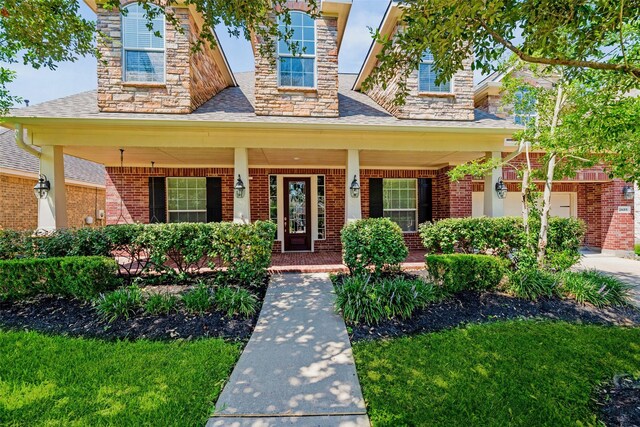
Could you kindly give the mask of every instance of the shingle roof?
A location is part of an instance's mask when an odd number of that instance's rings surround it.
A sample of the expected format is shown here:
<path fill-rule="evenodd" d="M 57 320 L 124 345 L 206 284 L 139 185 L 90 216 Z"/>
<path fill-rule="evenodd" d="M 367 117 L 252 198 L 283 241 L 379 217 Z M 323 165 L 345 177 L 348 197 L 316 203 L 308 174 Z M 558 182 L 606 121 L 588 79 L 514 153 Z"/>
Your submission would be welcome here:
<path fill-rule="evenodd" d="M 272 123 L 331 124 L 385 126 L 475 128 L 517 128 L 513 123 L 482 111 L 475 109 L 475 119 L 471 121 L 419 120 L 403 120 L 395 118 L 366 95 L 351 89 L 356 78 L 356 74 L 339 74 L 339 118 L 290 117 L 286 116 L 255 116 L 253 107 L 254 97 L 254 72 L 235 73 L 238 87 L 228 87 L 190 114 L 113 113 L 98 112 L 96 91 L 89 91 L 15 110 L 9 116 L 17 117 L 115 119 L 161 120 L 176 121 L 220 122 Z"/>
<path fill-rule="evenodd" d="M 8 129 L 0 129 L 0 168 L 6 168 L 36 174 L 39 172 L 39 162 L 37 158 L 21 149 L 17 146 L 15 141 L 14 132 Z M 105 169 L 102 165 L 67 155 L 64 156 L 65 172 L 66 178 L 93 184 L 105 185 Z"/>

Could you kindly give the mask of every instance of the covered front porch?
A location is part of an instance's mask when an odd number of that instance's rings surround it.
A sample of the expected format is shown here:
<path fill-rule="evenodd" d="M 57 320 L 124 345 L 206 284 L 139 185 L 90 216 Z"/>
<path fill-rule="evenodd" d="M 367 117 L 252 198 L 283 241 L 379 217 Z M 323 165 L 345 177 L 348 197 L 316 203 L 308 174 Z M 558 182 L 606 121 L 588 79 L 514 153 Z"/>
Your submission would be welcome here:
<path fill-rule="evenodd" d="M 342 252 L 333 252 L 305 253 L 274 253 L 272 256 L 272 262 L 268 272 L 273 274 L 290 273 L 317 273 L 321 272 L 336 273 L 348 272 L 347 268 L 342 262 Z M 426 253 L 424 250 L 412 250 L 400 267 L 405 271 L 412 271 L 424 269 L 424 257 Z"/>

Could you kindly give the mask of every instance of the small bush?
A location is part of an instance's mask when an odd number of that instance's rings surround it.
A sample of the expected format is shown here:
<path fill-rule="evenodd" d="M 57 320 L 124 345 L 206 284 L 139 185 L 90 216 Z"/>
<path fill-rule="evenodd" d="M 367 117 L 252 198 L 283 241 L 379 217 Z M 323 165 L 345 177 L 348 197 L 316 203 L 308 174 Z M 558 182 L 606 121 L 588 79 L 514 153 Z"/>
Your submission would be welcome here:
<path fill-rule="evenodd" d="M 520 269 L 509 273 L 509 278 L 506 287 L 507 292 L 517 297 L 532 300 L 536 300 L 541 297 L 549 298 L 562 295 L 562 291 L 560 287 L 560 282 L 557 275 L 543 270 L 533 269 Z"/>
<path fill-rule="evenodd" d="M 344 262 L 348 268 L 351 275 L 366 276 L 370 274 L 379 275 L 384 271 L 392 271 L 399 270 L 399 264 L 407 258 L 408 252 L 401 228 L 388 218 L 371 218 L 354 221 L 343 227 L 341 234 Z"/>
<path fill-rule="evenodd" d="M 149 314 L 158 315 L 166 315 L 177 310 L 178 299 L 176 296 L 168 294 L 158 294 L 149 295 L 144 305 L 145 312 Z"/>
<path fill-rule="evenodd" d="M 345 321 L 352 323 L 376 324 L 383 320 L 397 317 L 404 318 L 410 317 L 416 309 L 423 307 L 437 299 L 436 292 L 433 286 L 421 280 L 410 280 L 403 278 L 386 278 L 373 282 L 361 276 L 348 276 L 339 284 L 335 285 L 336 299 L 336 308 L 342 312 Z"/>
<path fill-rule="evenodd" d="M 211 289 L 205 283 L 199 283 L 197 286 L 182 295 L 182 300 L 184 304 L 186 311 L 192 314 L 201 314 L 210 309 L 213 301 Z"/>
<path fill-rule="evenodd" d="M 227 316 L 231 317 L 238 314 L 246 319 L 256 313 L 257 309 L 258 301 L 256 297 L 246 289 L 226 287 L 221 287 L 216 290 L 215 295 L 215 304 L 217 309 L 226 312 Z"/>
<path fill-rule="evenodd" d="M 588 303 L 598 307 L 626 305 L 628 302 L 630 286 L 616 278 L 593 270 L 578 272 L 566 272 L 561 276 L 564 290 L 581 304 Z"/>
<path fill-rule="evenodd" d="M 121 317 L 127 319 L 134 315 L 138 309 L 142 307 L 143 296 L 140 288 L 136 285 L 132 285 L 125 288 L 122 288 L 109 293 L 100 295 L 94 302 L 97 312 L 110 323 Z"/>
<path fill-rule="evenodd" d="M 425 258 L 426 265 L 430 278 L 437 284 L 442 286 L 445 291 L 453 293 L 465 290 L 492 290 L 498 287 L 505 274 L 505 263 L 498 258 L 484 255 L 450 254 L 448 255 L 427 255 Z"/>
<path fill-rule="evenodd" d="M 640 244 L 636 244 L 634 248 L 634 251 L 637 256 L 640 256 Z"/>
<path fill-rule="evenodd" d="M 118 267 L 114 260 L 102 257 L 63 257 L 65 258 L 28 259 L 6 260 L 0 261 L 0 299 L 14 299 L 41 294 L 51 294 L 74 297 L 82 299 L 90 299 L 105 291 L 113 289 L 119 285 L 120 281 L 116 276 Z"/>
<path fill-rule="evenodd" d="M 5 260 L 29 257 L 33 256 L 33 249 L 30 244 L 30 233 L 26 232 L 6 229 L 0 229 L 0 260 Z"/>

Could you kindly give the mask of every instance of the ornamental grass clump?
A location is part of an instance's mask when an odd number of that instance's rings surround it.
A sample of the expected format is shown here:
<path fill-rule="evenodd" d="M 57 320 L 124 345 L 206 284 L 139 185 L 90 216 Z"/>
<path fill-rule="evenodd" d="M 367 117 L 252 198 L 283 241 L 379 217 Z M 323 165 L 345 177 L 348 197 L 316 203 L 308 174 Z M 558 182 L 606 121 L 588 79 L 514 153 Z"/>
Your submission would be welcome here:
<path fill-rule="evenodd" d="M 215 293 L 215 305 L 218 310 L 225 312 L 228 317 L 239 315 L 244 318 L 248 318 L 256 313 L 258 304 L 258 301 L 255 295 L 245 289 L 230 287 L 219 287 Z"/>
<path fill-rule="evenodd" d="M 132 285 L 127 287 L 119 289 L 109 293 L 100 295 L 94 302 L 97 312 L 110 323 L 119 318 L 129 319 L 133 315 L 142 307 L 143 299 L 142 290 L 136 285 Z"/>
<path fill-rule="evenodd" d="M 562 274 L 563 289 L 578 302 L 582 304 L 589 303 L 597 307 L 612 306 L 620 306 L 628 304 L 629 294 L 631 287 L 620 280 L 616 278 L 599 272 L 595 270 L 589 270 L 578 272 L 566 272 Z"/>
<path fill-rule="evenodd" d="M 197 314 L 201 315 L 212 307 L 213 300 L 213 296 L 211 288 L 201 281 L 199 284 L 182 295 L 182 300 L 187 312 L 191 314 Z"/>
<path fill-rule="evenodd" d="M 402 277 L 388 278 L 383 278 L 377 281 L 372 281 L 370 277 L 350 276 L 335 286 L 337 310 L 341 311 L 346 322 L 353 323 L 376 324 L 383 320 L 394 318 L 409 318 L 416 309 L 423 307 L 437 299 L 437 295 L 433 286 L 419 279 L 410 280 Z"/>
<path fill-rule="evenodd" d="M 517 297 L 534 301 L 540 298 L 549 298 L 562 296 L 561 284 L 558 275 L 548 271 L 530 268 L 513 271 L 508 274 L 508 281 L 505 287 L 507 292 Z"/>
<path fill-rule="evenodd" d="M 149 296 L 145 302 L 144 307 L 145 313 L 155 315 L 165 315 L 169 314 L 178 310 L 178 303 L 179 299 L 174 295 L 166 294 L 162 294 L 158 293 Z"/>

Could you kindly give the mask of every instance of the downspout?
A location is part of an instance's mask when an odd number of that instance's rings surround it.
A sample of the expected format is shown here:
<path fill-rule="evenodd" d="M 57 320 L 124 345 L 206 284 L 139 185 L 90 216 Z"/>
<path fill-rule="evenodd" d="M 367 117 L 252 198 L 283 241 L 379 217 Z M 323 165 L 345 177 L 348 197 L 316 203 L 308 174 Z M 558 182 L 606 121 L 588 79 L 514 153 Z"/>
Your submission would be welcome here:
<path fill-rule="evenodd" d="M 16 124 L 15 131 L 15 137 L 16 145 L 23 150 L 32 155 L 33 155 L 39 159 L 41 156 L 41 152 L 35 149 L 31 146 L 26 144 L 24 141 L 23 127 L 22 124 Z"/>

